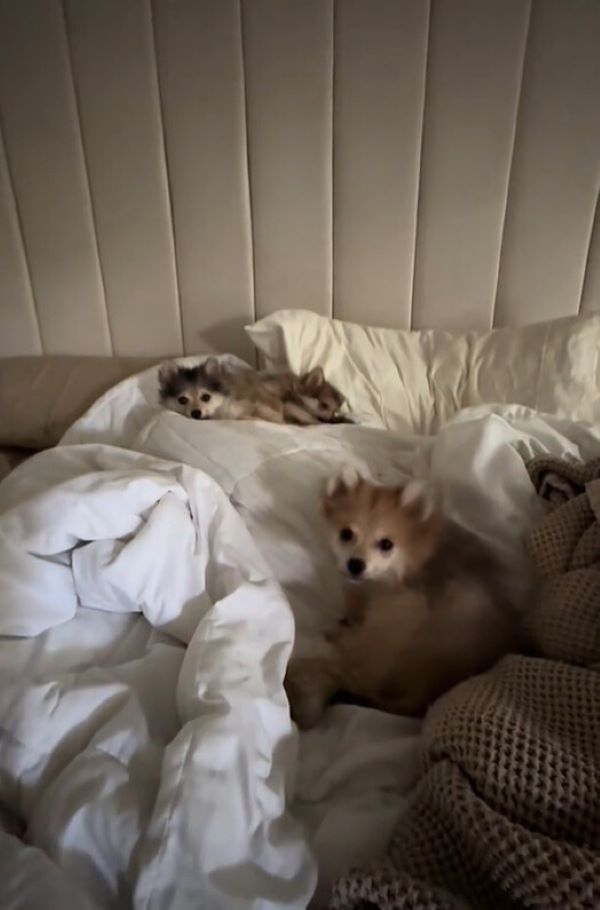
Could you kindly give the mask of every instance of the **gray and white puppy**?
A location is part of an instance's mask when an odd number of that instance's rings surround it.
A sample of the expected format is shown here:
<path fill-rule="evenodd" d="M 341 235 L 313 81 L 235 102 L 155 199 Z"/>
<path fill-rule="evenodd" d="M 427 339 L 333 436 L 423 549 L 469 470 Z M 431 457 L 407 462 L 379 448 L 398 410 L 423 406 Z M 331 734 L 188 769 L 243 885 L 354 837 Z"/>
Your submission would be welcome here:
<path fill-rule="evenodd" d="M 276 423 L 291 423 L 299 425 L 352 422 L 340 413 L 345 401 L 343 394 L 325 379 L 322 369 L 317 367 L 300 376 L 290 372 L 259 372 L 250 368 L 234 370 L 212 357 L 193 367 L 178 366 L 174 361 L 163 364 L 159 370 L 159 397 L 163 406 L 193 419 L 260 419 Z"/>

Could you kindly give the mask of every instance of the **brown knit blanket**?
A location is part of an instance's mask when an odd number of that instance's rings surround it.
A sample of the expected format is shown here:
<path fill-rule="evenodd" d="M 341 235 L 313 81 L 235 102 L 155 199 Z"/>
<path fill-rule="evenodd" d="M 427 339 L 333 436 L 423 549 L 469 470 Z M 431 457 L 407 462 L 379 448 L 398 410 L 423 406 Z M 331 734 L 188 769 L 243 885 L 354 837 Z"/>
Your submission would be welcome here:
<path fill-rule="evenodd" d="M 425 720 L 423 738 L 423 774 L 410 807 L 395 833 L 387 857 L 369 868 L 353 871 L 335 884 L 330 906 L 334 910 L 372 908 L 414 910 L 496 910 L 530 908 L 566 910 L 599 910 L 600 902 L 600 460 L 583 466 L 547 459 L 535 459 L 528 468 L 537 490 L 549 503 L 549 512 L 528 537 L 528 547 L 541 581 L 530 624 L 539 657 L 508 656 L 489 672 L 459 685 L 434 706 Z"/>

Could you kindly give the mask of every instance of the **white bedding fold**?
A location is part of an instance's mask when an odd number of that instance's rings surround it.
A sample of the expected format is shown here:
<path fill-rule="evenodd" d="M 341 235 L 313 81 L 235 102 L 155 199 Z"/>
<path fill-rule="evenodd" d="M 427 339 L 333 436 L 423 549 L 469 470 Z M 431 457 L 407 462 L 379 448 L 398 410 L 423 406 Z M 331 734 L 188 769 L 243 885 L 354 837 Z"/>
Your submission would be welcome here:
<path fill-rule="evenodd" d="M 3 676 L 0 691 L 0 798 L 28 820 L 28 840 L 47 851 L 77 888 L 99 906 L 165 908 L 305 907 L 314 887 L 314 867 L 298 825 L 287 815 L 286 800 L 297 747 L 281 682 L 293 640 L 293 619 L 287 602 L 235 511 L 216 482 L 198 470 L 111 447 L 84 447 L 68 455 L 71 465 L 78 462 L 75 478 L 36 492 L 0 515 L 1 635 L 34 636 L 71 620 L 76 614 L 141 612 L 157 635 L 137 657 L 112 666 L 109 655 L 71 667 L 34 675 Z M 58 449 L 38 457 L 38 469 L 53 475 L 66 450 Z M 72 656 L 78 639 L 67 639 Z"/>

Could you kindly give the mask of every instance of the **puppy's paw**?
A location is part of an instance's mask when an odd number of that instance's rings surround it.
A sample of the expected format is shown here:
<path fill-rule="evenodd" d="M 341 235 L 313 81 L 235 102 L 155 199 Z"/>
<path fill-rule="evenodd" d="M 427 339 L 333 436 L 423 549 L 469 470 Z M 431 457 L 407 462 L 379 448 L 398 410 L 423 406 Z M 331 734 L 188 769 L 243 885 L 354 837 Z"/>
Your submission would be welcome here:
<path fill-rule="evenodd" d="M 315 726 L 321 719 L 325 711 L 330 695 L 320 664 L 319 660 L 308 658 L 299 658 L 291 661 L 288 667 L 284 683 L 286 692 L 290 705 L 291 716 L 300 729 L 307 730 Z"/>

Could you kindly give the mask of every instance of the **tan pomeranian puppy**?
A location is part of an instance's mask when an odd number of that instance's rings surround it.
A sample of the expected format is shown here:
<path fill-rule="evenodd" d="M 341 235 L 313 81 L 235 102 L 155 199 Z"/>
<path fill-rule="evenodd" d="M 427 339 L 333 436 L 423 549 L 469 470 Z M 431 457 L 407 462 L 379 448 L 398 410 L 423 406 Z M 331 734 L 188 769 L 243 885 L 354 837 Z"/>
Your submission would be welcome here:
<path fill-rule="evenodd" d="M 258 372 L 250 368 L 233 370 L 212 357 L 193 367 L 180 366 L 173 362 L 162 364 L 159 370 L 159 397 L 162 404 L 170 409 L 193 419 L 262 419 L 270 422 L 309 425 L 321 422 L 349 422 L 339 414 L 345 399 L 334 386 L 326 381 L 321 368 L 316 368 L 300 377 L 290 372 L 280 373 Z"/>
<path fill-rule="evenodd" d="M 506 572 L 481 540 L 443 516 L 422 484 L 414 481 L 402 487 L 381 487 L 361 478 L 354 468 L 346 468 L 328 483 L 322 499 L 333 552 L 346 582 L 346 614 L 329 639 L 328 655 L 292 659 L 285 680 L 293 717 L 301 728 L 309 728 L 318 722 L 329 702 L 336 694 L 398 715 L 422 715 L 434 699 L 463 679 L 483 671 L 521 642 L 517 611 L 505 583 Z"/>

